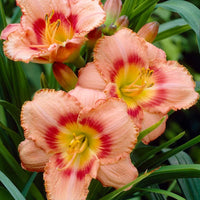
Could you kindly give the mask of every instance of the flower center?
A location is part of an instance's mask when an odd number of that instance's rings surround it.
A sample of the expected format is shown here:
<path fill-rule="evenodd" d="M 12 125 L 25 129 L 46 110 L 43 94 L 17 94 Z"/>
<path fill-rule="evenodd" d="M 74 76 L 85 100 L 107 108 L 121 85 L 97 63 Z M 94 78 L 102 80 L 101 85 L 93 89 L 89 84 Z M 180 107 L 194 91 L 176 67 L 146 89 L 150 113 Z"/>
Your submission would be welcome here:
<path fill-rule="evenodd" d="M 120 88 L 121 91 L 124 96 L 129 97 L 134 97 L 140 94 L 145 88 L 149 88 L 153 86 L 154 84 L 151 78 L 152 74 L 153 74 L 153 70 L 147 69 L 142 68 L 139 72 L 135 79 L 136 80 L 131 81 L 131 83 L 127 84 Z"/>
<path fill-rule="evenodd" d="M 73 133 L 73 138 L 69 144 L 68 147 L 68 153 L 71 154 L 75 154 L 82 153 L 88 146 L 88 141 L 87 137 L 83 134 L 81 134 L 77 136 L 75 135 L 77 134 Z"/>
<path fill-rule="evenodd" d="M 47 40 L 48 44 L 54 44 L 52 43 L 63 44 L 67 39 L 71 39 L 73 35 L 73 31 L 71 25 L 71 24 L 68 19 L 63 19 L 62 24 L 61 23 L 61 19 L 57 19 L 56 21 L 52 19 L 54 15 L 54 10 L 53 9 L 49 16 L 47 13 L 45 16 L 45 33 L 44 31 L 46 42 Z"/>

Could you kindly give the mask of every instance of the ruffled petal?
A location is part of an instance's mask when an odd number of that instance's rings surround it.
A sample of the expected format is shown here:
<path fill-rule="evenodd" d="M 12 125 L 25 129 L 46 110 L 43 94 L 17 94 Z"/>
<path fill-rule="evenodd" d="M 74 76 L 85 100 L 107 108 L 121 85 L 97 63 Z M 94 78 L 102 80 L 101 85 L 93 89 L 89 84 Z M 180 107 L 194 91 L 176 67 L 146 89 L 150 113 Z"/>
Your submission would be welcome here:
<path fill-rule="evenodd" d="M 76 97 L 83 107 L 87 106 L 90 107 L 94 107 L 96 103 L 99 99 L 106 99 L 106 97 L 105 93 L 98 90 L 89 89 L 83 88 L 79 86 L 77 86 L 77 87 L 69 92 L 69 94 L 75 97 Z"/>
<path fill-rule="evenodd" d="M 88 63 L 85 67 L 79 70 L 79 77 L 77 85 L 81 86 L 81 87 L 93 89 L 104 90 L 106 83 L 101 76 L 100 72 L 98 72 L 96 67 L 95 63 Z"/>
<path fill-rule="evenodd" d="M 135 145 L 137 141 L 138 131 L 127 113 L 127 107 L 125 103 L 118 99 L 110 98 L 111 99 L 103 100 L 99 101 L 95 108 L 89 110 L 82 110 L 79 116 L 79 123 L 85 126 L 87 125 L 97 130 L 100 145 L 96 151 L 96 153 L 102 164 L 106 164 L 115 162 L 121 158 L 126 157 L 131 152 Z"/>
<path fill-rule="evenodd" d="M 66 1 L 62 0 L 58 3 L 57 0 L 42 0 L 44 1 L 37 0 L 33 1 L 29 0 L 17 0 L 17 4 L 21 7 L 23 15 L 22 18 L 22 25 L 26 30 L 29 26 L 29 28 L 33 28 L 33 23 L 40 19 L 44 20 L 46 14 L 50 14 L 53 11 L 59 13 L 63 13 L 65 17 L 69 16 L 70 12 L 69 0 Z"/>
<path fill-rule="evenodd" d="M 44 170 L 44 168 L 49 159 L 49 155 L 43 150 L 36 145 L 32 140 L 28 139 L 27 139 L 20 143 L 18 149 L 21 161 L 22 168 L 26 169 L 27 170 L 32 171 L 43 172 Z"/>
<path fill-rule="evenodd" d="M 146 136 L 142 139 L 142 142 L 145 144 L 147 144 L 152 141 L 159 137 L 165 130 L 166 128 L 166 123 L 168 116 L 169 115 L 165 115 L 158 113 L 151 113 L 144 111 L 143 114 L 144 114 L 144 118 L 142 122 L 142 127 L 141 131 L 142 131 L 150 127 L 159 121 L 165 116 L 166 117 L 164 121 L 154 130 L 151 132 Z"/>
<path fill-rule="evenodd" d="M 152 79 L 154 80 L 154 84 L 151 88 L 147 89 L 150 95 L 142 102 L 141 100 L 141 106 L 146 110 L 150 112 L 160 112 L 164 114 L 168 113 L 171 109 L 175 110 L 180 109 L 186 109 L 190 107 L 195 104 L 199 97 L 198 93 L 194 91 L 195 84 L 186 68 L 181 65 L 175 61 L 163 61 L 159 60 L 158 62 L 154 62 L 154 65 L 150 69 L 153 70 Z"/>
<path fill-rule="evenodd" d="M 7 40 L 9 34 L 16 31 L 16 30 L 21 29 L 21 25 L 19 24 L 9 24 L 1 33 L 0 39 Z"/>
<path fill-rule="evenodd" d="M 161 49 L 148 42 L 146 42 L 147 47 L 148 47 L 147 49 L 149 61 L 150 66 L 152 65 L 154 61 L 161 59 L 162 60 L 166 60 L 166 56 L 165 52 Z"/>
<path fill-rule="evenodd" d="M 76 121 L 79 113 L 81 109 L 80 105 L 76 98 L 71 96 L 64 91 L 44 90 L 39 91 L 41 92 L 36 93 L 32 101 L 29 101 L 24 104 L 22 108 L 21 119 L 21 124 L 25 131 L 25 137 L 30 138 L 35 141 L 37 146 L 41 147 L 43 149 L 47 152 L 51 151 L 52 149 L 56 150 L 55 144 L 56 140 L 56 137 L 59 132 L 59 128 L 62 128 L 62 119 L 67 117 L 67 120 Z"/>
<path fill-rule="evenodd" d="M 98 70 L 102 73 L 103 77 L 109 82 L 113 82 L 113 81 L 118 74 L 118 72 L 121 68 L 125 68 L 125 73 L 127 72 L 128 66 L 133 65 L 133 66 L 137 66 L 139 68 L 147 68 L 149 63 L 148 62 L 147 48 L 146 43 L 144 39 L 139 37 L 129 29 L 124 28 L 124 29 L 119 30 L 117 33 L 112 36 L 106 36 L 101 39 L 99 39 L 94 50 L 94 60 Z M 128 74 L 124 74 L 125 77 Z M 131 45 L 126 45 L 129 44 Z"/>
<path fill-rule="evenodd" d="M 42 49 L 31 47 L 30 41 L 29 39 L 28 32 L 24 32 L 23 29 L 18 29 L 17 31 L 10 33 L 6 41 L 4 41 L 4 52 L 7 57 L 12 60 L 17 61 L 22 61 L 26 63 L 27 63 L 32 60 L 38 61 L 40 63 L 45 63 L 49 61 L 45 60 L 45 57 L 49 57 L 49 56 L 51 52 L 46 49 L 40 50 Z M 43 59 L 41 58 L 38 57 L 43 57 Z"/>
<path fill-rule="evenodd" d="M 105 17 L 105 13 L 97 1 L 85 0 L 84 1 L 80 0 L 70 0 L 71 12 L 72 17 L 77 20 L 74 20 L 75 26 L 75 30 L 80 36 L 84 36 L 85 35 L 90 31 L 96 27 L 100 26 L 104 21 Z"/>
<path fill-rule="evenodd" d="M 84 173 L 81 177 L 78 176 L 79 170 L 79 169 L 74 168 L 70 170 L 60 170 L 56 162 L 56 158 L 54 156 L 47 165 L 45 169 L 44 177 L 45 183 L 45 187 L 47 194 L 48 199 L 51 200 L 85 200 L 88 193 L 88 188 L 92 178 L 96 178 L 96 174 L 99 166 L 98 161 L 93 162 L 93 163 L 89 168 L 85 174 L 83 170 L 83 174 Z"/>
<path fill-rule="evenodd" d="M 109 186 L 113 187 L 117 189 L 122 187 L 127 184 L 136 179 L 138 175 L 138 171 L 137 170 L 131 162 L 129 155 L 127 158 L 119 160 L 119 161 L 113 164 L 104 165 L 100 165 L 97 176 L 97 178 L 104 186 L 109 187 Z"/>

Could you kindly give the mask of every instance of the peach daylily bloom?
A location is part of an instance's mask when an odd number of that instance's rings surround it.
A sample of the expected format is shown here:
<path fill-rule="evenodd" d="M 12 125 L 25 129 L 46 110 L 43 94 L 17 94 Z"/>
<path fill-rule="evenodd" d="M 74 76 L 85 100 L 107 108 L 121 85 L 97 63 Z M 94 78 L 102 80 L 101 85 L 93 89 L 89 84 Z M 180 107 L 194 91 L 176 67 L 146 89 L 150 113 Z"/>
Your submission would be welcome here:
<path fill-rule="evenodd" d="M 186 68 L 175 61 L 167 61 L 165 53 L 160 49 L 149 43 L 135 33 L 126 28 L 120 30 L 112 36 L 105 36 L 97 42 L 97 44 L 94 50 L 94 63 L 91 63 L 79 72 L 78 86 L 86 88 L 95 89 L 106 92 L 107 96 L 115 97 L 123 99 L 128 106 L 128 112 L 139 128 L 142 128 L 142 122 L 146 116 L 145 122 L 146 121 L 151 118 L 148 124 L 151 125 L 168 113 L 171 109 L 175 110 L 180 109 L 186 109 L 195 104 L 199 96 L 197 92 L 194 91 L 195 84 Z M 145 143 L 147 143 L 159 136 L 164 130 L 163 126 L 158 131 L 146 138 Z M 144 112 L 148 112 L 148 113 L 144 116 Z"/>
<path fill-rule="evenodd" d="M 23 168 L 33 171 L 44 171 L 44 180 L 48 200 L 85 200 L 88 193 L 88 187 L 93 177 L 97 178 L 106 186 L 111 186 L 118 188 L 128 183 L 136 178 L 138 174 L 137 170 L 130 161 L 129 155 L 137 141 L 138 131 L 133 124 L 132 120 L 126 111 L 127 107 L 125 103 L 118 99 L 112 98 L 96 102 L 92 108 L 88 106 L 84 106 L 73 96 L 63 91 L 43 90 L 35 94 L 32 101 L 26 102 L 22 109 L 21 119 L 23 127 L 25 131 L 25 140 L 20 144 L 19 149 L 20 156 Z"/>
<path fill-rule="evenodd" d="M 17 0 L 17 4 L 21 7 L 23 13 L 20 24 L 12 24 L 7 26 L 1 33 L 1 39 L 7 40 L 4 43 L 4 52 L 7 57 L 15 61 L 29 62 L 29 61 L 41 63 L 66 62 L 72 62 L 79 54 L 80 49 L 82 45 L 86 40 L 85 36 L 90 31 L 104 22 L 105 17 L 105 13 L 98 3 L 99 2 L 88 0 L 60 0 L 59 2 L 55 0 L 42 0 L 44 1 L 36 0 L 35 1 L 29 0 Z"/>

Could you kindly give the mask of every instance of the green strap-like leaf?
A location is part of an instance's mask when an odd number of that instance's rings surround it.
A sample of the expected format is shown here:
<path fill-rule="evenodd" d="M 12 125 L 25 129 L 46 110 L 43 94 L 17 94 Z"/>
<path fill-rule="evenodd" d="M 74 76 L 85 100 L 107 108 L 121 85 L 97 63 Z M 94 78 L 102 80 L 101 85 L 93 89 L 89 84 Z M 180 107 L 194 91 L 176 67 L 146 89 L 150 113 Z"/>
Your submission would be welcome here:
<path fill-rule="evenodd" d="M 18 147 L 19 143 L 22 141 L 22 137 L 20 137 L 20 135 L 16 133 L 16 132 L 11 129 L 7 127 L 0 121 L 0 128 L 1 128 L 6 131 L 4 132 L 8 134 L 6 135 L 9 135 L 13 141 L 16 147 Z"/>
<path fill-rule="evenodd" d="M 13 197 L 15 200 L 25 200 L 25 198 L 24 197 L 16 187 L 9 179 L 5 174 L 0 171 L 0 180 L 1 182 L 7 189 Z"/>
<path fill-rule="evenodd" d="M 138 161 L 137 159 L 137 163 L 133 163 L 138 167 L 140 166 L 149 158 L 155 157 L 154 156 L 155 154 L 159 152 L 163 149 L 168 147 L 173 144 L 177 141 L 184 136 L 185 132 L 183 132 L 179 134 L 173 138 L 157 147 L 156 147 L 151 150 L 145 152 L 143 156 L 142 155 Z M 134 157 L 134 152 L 133 155 Z"/>
<path fill-rule="evenodd" d="M 121 13 L 121 15 L 125 15 L 128 16 L 129 22 L 129 26 L 132 28 L 136 27 L 136 25 L 138 30 L 142 24 L 144 24 L 147 19 L 143 16 L 143 15 L 146 11 L 148 14 L 148 10 L 152 10 L 152 6 L 155 6 L 156 4 L 159 0 L 146 0 L 140 1 L 126 0 L 123 5 Z M 143 18 L 143 17 L 146 19 L 143 20 L 139 18 Z M 137 23 L 141 24 L 137 26 Z M 137 15 L 137 20 L 136 18 Z"/>
<path fill-rule="evenodd" d="M 191 27 L 195 32 L 197 36 L 197 40 L 199 49 L 200 52 L 200 25 L 199 21 L 200 17 L 200 9 L 198 8 L 193 4 L 187 1 L 181 0 L 171 0 L 161 3 L 157 4 L 157 7 L 163 7 L 161 8 L 167 9 L 173 12 L 177 12 Z"/>
<path fill-rule="evenodd" d="M 5 14 L 3 7 L 2 0 L 0 0 L 0 32 L 5 28 L 7 24 Z"/>
<path fill-rule="evenodd" d="M 22 194 L 26 197 L 29 191 L 31 186 L 33 183 L 33 182 L 35 179 L 37 175 L 37 172 L 34 172 L 29 179 L 26 184 L 23 190 L 22 189 Z"/>
<path fill-rule="evenodd" d="M 20 111 L 21 113 L 20 109 L 15 106 L 15 105 L 3 100 L 0 100 L 0 105 L 2 105 L 5 109 L 12 117 L 16 123 L 21 134 L 22 136 L 23 134 L 20 124 Z"/>
<path fill-rule="evenodd" d="M 140 170 L 145 170 L 147 168 L 149 169 L 153 167 L 158 167 L 160 165 L 169 158 L 174 155 L 200 142 L 200 135 L 190 140 L 184 144 L 172 149 L 173 150 L 171 150 L 151 159 L 150 159 L 141 166 Z"/>
<path fill-rule="evenodd" d="M 161 24 L 159 27 L 159 31 L 157 36 L 155 40 L 153 41 L 155 42 L 166 38 L 177 34 L 180 34 L 187 31 L 191 29 L 191 28 L 188 24 L 184 19 L 177 19 Z"/>
<path fill-rule="evenodd" d="M 195 90 L 196 92 L 200 93 L 200 81 L 196 81 L 196 85 Z"/>
<path fill-rule="evenodd" d="M 180 188 L 185 196 L 187 200 L 193 200 L 200 199 L 200 178 L 185 178 L 183 179 L 179 179 L 177 180 Z M 189 164 L 193 164 L 193 162 L 189 156 L 189 155 L 184 152 L 181 152 L 168 159 L 171 165 Z"/>
<path fill-rule="evenodd" d="M 0 158 L 1 156 L 4 160 L 4 161 L 3 165 L 6 167 L 7 166 L 12 173 L 16 175 L 13 177 L 16 181 L 15 185 L 16 184 L 18 188 L 22 188 L 22 186 L 26 185 L 26 180 L 28 180 L 28 175 L 21 167 L 17 162 L 13 156 L 10 153 L 4 145 L 0 139 Z M 38 200 L 44 200 L 43 196 L 42 195 L 36 186 L 32 184 L 30 189 L 29 194 L 34 198 Z M 13 182 L 15 181 L 13 180 L 12 180 Z"/>
<path fill-rule="evenodd" d="M 186 199 L 174 193 L 170 192 L 169 191 L 156 188 L 134 188 L 139 191 L 151 192 L 161 194 L 166 195 L 178 200 L 186 200 Z"/>

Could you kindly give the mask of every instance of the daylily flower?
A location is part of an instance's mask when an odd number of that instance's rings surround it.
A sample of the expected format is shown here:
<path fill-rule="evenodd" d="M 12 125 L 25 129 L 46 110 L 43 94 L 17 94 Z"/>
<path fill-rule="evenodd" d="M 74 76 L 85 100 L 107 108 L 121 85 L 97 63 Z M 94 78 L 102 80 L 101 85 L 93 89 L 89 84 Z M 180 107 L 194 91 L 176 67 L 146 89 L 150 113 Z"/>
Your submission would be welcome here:
<path fill-rule="evenodd" d="M 148 112 L 145 121 L 151 118 L 150 123 L 155 123 L 165 115 L 172 109 L 175 110 L 184 108 L 185 110 L 195 104 L 199 96 L 197 92 L 194 91 L 195 84 L 186 68 L 175 61 L 166 61 L 166 55 L 162 50 L 147 42 L 129 29 L 123 28 L 125 29 L 120 30 L 112 36 L 105 36 L 97 42 L 94 52 L 94 63 L 90 64 L 80 71 L 79 75 L 78 86 L 81 87 L 95 89 L 106 92 L 107 96 L 116 97 L 124 100 L 128 106 L 128 112 L 139 128 L 142 128 L 142 122 L 144 119 L 144 112 Z M 150 135 L 146 142 L 147 143 L 160 135 L 164 128 L 161 128 L 162 131 L 158 132 L 154 135 Z"/>
<path fill-rule="evenodd" d="M 86 40 L 87 33 L 103 23 L 105 17 L 105 13 L 97 1 L 85 0 L 60 0 L 59 2 L 55 0 L 46 0 L 42 1 L 38 0 L 33 1 L 31 0 L 21 1 L 23 0 L 17 0 L 17 4 L 21 7 L 23 13 L 20 24 L 12 24 L 7 26 L 1 33 L 1 39 L 7 40 L 4 43 L 4 51 L 6 56 L 11 59 L 17 61 L 29 62 L 29 61 L 41 63 L 64 62 L 71 62 L 79 56 L 79 52 L 82 45 Z"/>
<path fill-rule="evenodd" d="M 35 94 L 32 101 L 25 103 L 22 109 L 21 119 L 25 134 L 25 140 L 20 144 L 19 149 L 20 156 L 23 168 L 32 171 L 44 171 L 44 180 L 48 200 L 81 200 L 86 199 L 89 184 L 93 178 L 97 178 L 102 182 L 104 186 L 111 186 L 118 188 L 137 178 L 138 172 L 131 162 L 129 155 L 134 147 L 137 140 L 138 131 L 126 111 L 127 107 L 125 103 L 118 99 L 112 98 L 99 101 L 92 107 L 82 105 L 75 97 L 63 91 L 43 90 Z"/>

